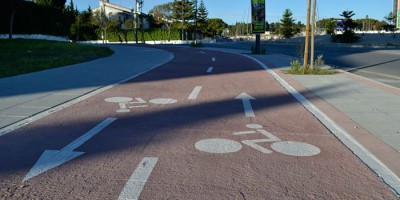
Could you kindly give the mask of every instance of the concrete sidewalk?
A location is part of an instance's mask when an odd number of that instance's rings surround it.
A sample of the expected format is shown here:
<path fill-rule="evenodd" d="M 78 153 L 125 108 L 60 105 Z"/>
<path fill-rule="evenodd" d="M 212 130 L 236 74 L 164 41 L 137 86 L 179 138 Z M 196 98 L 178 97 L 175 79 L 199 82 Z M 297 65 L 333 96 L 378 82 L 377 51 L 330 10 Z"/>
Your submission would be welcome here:
<path fill-rule="evenodd" d="M 115 45 L 108 46 L 116 52 L 112 56 L 84 63 L 48 70 L 0 79 L 0 136 L 14 129 L 9 125 L 14 125 L 16 128 L 32 121 L 35 116 L 40 118 L 39 113 L 41 116 L 45 112 L 50 112 L 58 106 L 73 100 L 78 101 L 83 100 L 82 96 L 89 96 L 94 92 L 111 85 L 131 78 L 170 61 L 174 57 L 171 53 L 158 49 L 133 46 Z"/>

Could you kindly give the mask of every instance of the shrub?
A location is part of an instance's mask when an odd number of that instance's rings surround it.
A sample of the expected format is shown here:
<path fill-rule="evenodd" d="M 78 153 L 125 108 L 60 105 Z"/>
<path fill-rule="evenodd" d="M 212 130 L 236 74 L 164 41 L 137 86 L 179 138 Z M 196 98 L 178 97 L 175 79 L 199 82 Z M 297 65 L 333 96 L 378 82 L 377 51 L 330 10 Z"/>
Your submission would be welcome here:
<path fill-rule="evenodd" d="M 193 47 L 203 47 L 204 46 L 202 42 L 196 42 L 198 43 L 193 42 L 192 41 L 190 46 Z"/>

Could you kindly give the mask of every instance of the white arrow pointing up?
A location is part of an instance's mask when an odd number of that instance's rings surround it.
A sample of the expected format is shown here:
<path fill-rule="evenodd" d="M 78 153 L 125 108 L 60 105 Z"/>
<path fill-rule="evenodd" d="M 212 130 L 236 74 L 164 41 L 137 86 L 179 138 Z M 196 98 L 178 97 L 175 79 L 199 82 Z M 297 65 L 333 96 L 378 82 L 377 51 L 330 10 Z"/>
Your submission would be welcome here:
<path fill-rule="evenodd" d="M 97 134 L 114 121 L 117 119 L 115 118 L 108 118 L 102 122 L 92 129 L 68 145 L 60 150 L 45 150 L 41 156 L 23 180 L 23 182 L 28 180 L 36 176 L 49 170 L 65 163 L 85 153 L 86 152 L 74 152 L 74 150 L 83 144 Z"/>
<path fill-rule="evenodd" d="M 243 103 L 244 110 L 246 117 L 255 117 L 255 116 L 250 100 L 255 100 L 255 98 L 251 96 L 246 93 L 241 93 L 240 95 L 235 98 L 236 99 L 241 99 Z"/>

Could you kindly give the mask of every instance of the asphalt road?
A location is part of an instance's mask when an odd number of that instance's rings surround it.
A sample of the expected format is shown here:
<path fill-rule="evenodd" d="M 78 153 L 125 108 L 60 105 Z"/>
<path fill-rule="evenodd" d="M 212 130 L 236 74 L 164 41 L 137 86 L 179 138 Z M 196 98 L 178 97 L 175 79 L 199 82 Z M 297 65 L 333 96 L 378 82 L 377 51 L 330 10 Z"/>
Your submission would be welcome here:
<path fill-rule="evenodd" d="M 362 76 L 396 87 L 400 88 L 400 49 L 395 49 L 364 47 L 334 46 L 317 46 L 315 48 L 315 55 L 322 55 L 328 65 L 349 71 Z M 299 44 L 289 44 L 267 43 L 262 43 L 263 47 L 269 52 L 283 54 L 298 57 L 304 53 L 304 47 Z M 234 48 L 250 50 L 252 43 L 223 43 L 219 44 L 206 44 L 213 47 L 219 47 Z"/>
<path fill-rule="evenodd" d="M 398 199 L 395 195 L 378 177 L 335 137 L 312 115 L 255 62 L 245 57 L 227 53 L 180 47 L 164 47 L 175 54 L 175 58 L 169 63 L 123 84 L 103 92 L 65 109 L 27 125 L 9 134 L 2 136 L 0 142 L 0 199 L 321 199 Z"/>

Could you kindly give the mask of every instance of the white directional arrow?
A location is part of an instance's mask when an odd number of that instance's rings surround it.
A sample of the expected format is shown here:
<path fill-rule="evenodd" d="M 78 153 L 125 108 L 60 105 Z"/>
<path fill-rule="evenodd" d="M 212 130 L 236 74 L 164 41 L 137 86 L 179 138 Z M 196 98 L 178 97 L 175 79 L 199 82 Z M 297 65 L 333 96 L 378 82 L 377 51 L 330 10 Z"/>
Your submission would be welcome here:
<path fill-rule="evenodd" d="M 241 93 L 240 95 L 235 98 L 236 99 L 241 99 L 243 103 L 244 110 L 246 117 L 255 117 L 255 116 L 250 100 L 255 100 L 255 98 L 251 96 L 246 93 Z"/>
<path fill-rule="evenodd" d="M 60 150 L 45 150 L 39 159 L 25 177 L 22 182 L 26 181 L 36 176 L 49 170 L 65 163 L 85 153 L 86 152 L 75 152 L 74 150 L 83 144 L 97 134 L 114 121 L 117 119 L 115 118 L 108 118 L 102 122 L 92 129 L 68 145 Z"/>

